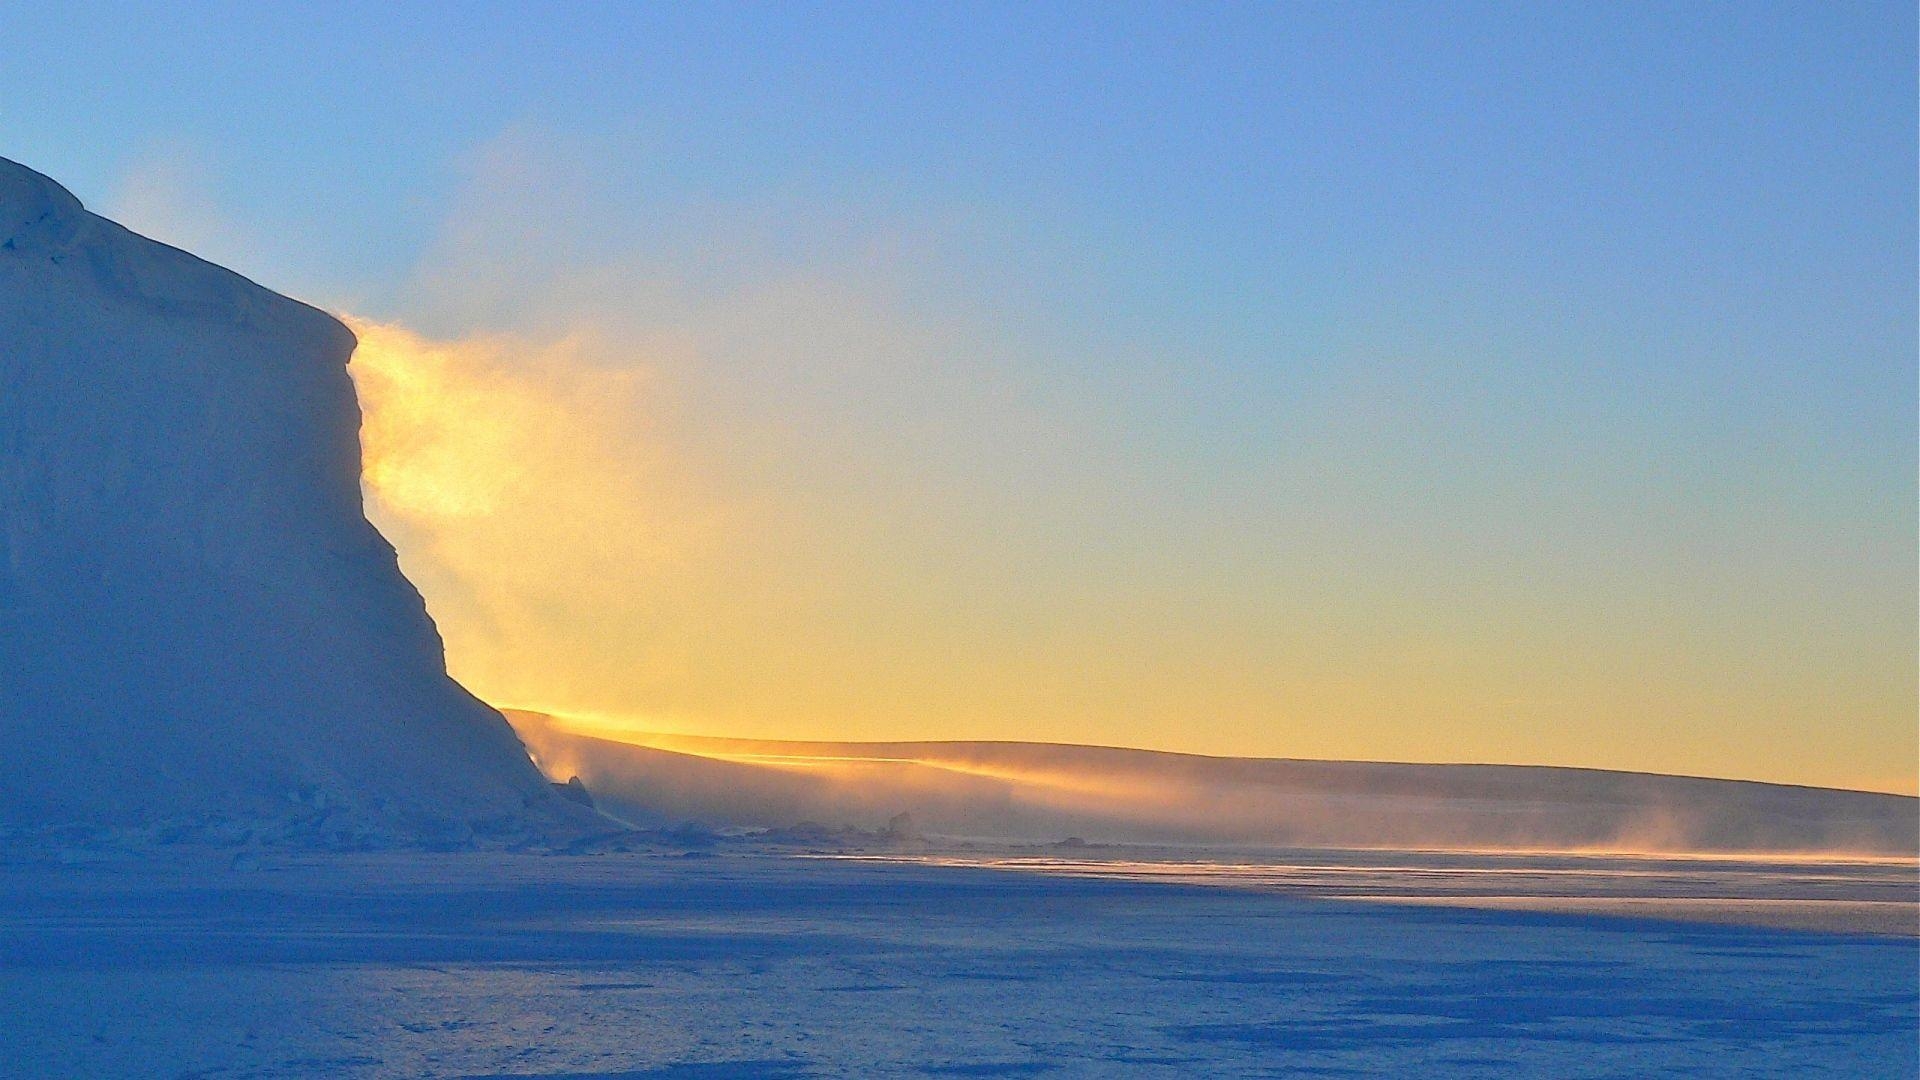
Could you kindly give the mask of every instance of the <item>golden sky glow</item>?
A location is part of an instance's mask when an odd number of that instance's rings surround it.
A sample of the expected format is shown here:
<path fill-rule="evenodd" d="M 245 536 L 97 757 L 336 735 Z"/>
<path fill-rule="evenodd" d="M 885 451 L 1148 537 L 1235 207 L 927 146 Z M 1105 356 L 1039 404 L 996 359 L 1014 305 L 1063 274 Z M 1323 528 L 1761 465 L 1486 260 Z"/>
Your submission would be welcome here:
<path fill-rule="evenodd" d="M 619 365 L 602 362 L 612 344 L 584 334 L 540 342 L 505 336 L 437 342 L 402 328 L 355 320 L 370 513 L 394 541 L 444 632 L 453 673 L 489 701 L 604 718 L 607 725 L 764 738 L 875 739 L 1039 739 L 1248 755 L 1586 765 L 1912 791 L 1907 763 L 1875 756 L 1906 693 L 1877 672 L 1887 662 L 1841 622 L 1853 584 L 1789 594 L 1805 618 L 1783 620 L 1777 590 L 1741 591 L 1717 576 L 1619 575 L 1546 553 L 1424 566 L 1373 534 L 1329 547 L 1323 522 L 1289 526 L 1283 516 L 1219 521 L 1183 533 L 1085 506 L 1027 505 L 878 466 L 824 435 L 811 444 L 748 410 L 705 426 L 669 405 L 686 366 L 627 353 Z M 732 436 L 751 451 L 726 457 Z"/>
<path fill-rule="evenodd" d="M 15 150 L 113 219 L 327 309 L 361 313 L 371 509 L 445 632 L 454 671 L 490 699 L 656 729 L 818 739 L 1033 738 L 1241 754 L 1590 765 L 1912 791 L 1919 785 L 1914 242 L 1912 5 L 1727 5 L 1700 10 L 1689 34 L 1619 6 L 1491 21 L 1410 5 L 1157 6 L 1080 25 L 1047 8 L 1009 8 L 999 30 L 900 17 L 824 20 L 775 41 L 731 12 L 612 5 L 569 28 L 531 5 L 451 37 L 401 14 L 388 34 L 284 26 L 236 5 L 188 49 L 197 80 L 160 77 L 119 49 L 65 49 L 58 64 L 20 64 Z M 259 76 L 319 34 L 361 71 L 325 85 Z"/>

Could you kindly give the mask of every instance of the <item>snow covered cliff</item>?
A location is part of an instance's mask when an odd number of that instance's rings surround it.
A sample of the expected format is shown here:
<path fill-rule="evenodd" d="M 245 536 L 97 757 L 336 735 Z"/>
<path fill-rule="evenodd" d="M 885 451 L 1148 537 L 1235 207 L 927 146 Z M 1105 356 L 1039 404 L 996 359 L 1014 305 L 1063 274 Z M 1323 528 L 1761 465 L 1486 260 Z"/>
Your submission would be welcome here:
<path fill-rule="evenodd" d="M 293 819 L 312 827 L 435 836 L 552 812 L 553 797 L 506 722 L 446 676 L 440 637 L 389 546 L 362 514 L 357 403 L 346 366 L 355 338 L 330 316 L 90 213 L 53 180 L 0 158 L 0 829 Z"/>

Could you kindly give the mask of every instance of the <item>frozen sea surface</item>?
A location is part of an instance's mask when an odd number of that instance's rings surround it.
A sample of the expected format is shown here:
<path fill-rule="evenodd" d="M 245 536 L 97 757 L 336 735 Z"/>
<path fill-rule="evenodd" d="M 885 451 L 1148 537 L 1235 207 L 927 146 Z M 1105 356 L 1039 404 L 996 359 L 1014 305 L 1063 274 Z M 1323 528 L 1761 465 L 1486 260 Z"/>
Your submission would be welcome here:
<path fill-rule="evenodd" d="M 1920 1068 L 1915 994 L 1920 948 L 1911 936 L 1818 932 L 1578 913 L 1408 905 L 1406 890 L 1355 900 L 1287 886 L 1122 868 L 968 866 L 736 853 L 262 855 L 233 862 L 231 853 L 189 852 L 74 865 L 0 864 L 0 1063 L 19 1077 L 347 1077 L 1370 1076 L 1688 1076 L 1913 1077 Z"/>

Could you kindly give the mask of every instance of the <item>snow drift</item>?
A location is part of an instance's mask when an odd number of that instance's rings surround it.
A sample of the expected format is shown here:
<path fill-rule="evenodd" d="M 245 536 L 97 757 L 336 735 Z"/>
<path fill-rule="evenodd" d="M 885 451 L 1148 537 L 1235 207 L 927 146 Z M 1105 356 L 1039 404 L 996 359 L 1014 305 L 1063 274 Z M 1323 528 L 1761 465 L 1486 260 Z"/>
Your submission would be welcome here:
<path fill-rule="evenodd" d="M 362 515 L 358 409 L 346 367 L 355 339 L 329 315 L 94 215 L 49 178 L 0 158 L 0 748 L 0 829 L 297 816 L 430 832 L 553 812 L 553 796 L 504 720 L 447 677 L 440 637 L 388 544 Z"/>
<path fill-rule="evenodd" d="M 856 743 L 746 740 L 632 732 L 601 739 L 541 714 L 508 710 L 507 715 L 552 778 L 581 777 L 603 810 L 643 825 L 683 820 L 778 828 L 807 821 L 877 830 L 903 812 L 924 832 L 976 838 L 1266 846 L 1811 853 L 1912 857 L 1920 847 L 1920 800 L 1885 794 L 1588 769 L 1498 765 L 1449 765 L 1231 758 L 1102 747 L 1028 743 L 948 742 Z"/>

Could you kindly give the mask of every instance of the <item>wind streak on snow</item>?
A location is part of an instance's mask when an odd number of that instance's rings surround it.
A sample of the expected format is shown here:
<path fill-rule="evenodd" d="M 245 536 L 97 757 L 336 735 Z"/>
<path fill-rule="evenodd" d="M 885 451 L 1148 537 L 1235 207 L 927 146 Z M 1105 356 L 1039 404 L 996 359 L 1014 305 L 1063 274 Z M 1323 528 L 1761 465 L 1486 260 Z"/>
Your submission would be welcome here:
<path fill-rule="evenodd" d="M 1276 851 L 1255 862 L 1239 855 L 1196 859 L 1178 849 L 1162 849 L 1149 859 L 1108 852 L 1080 858 L 968 854 L 813 855 L 816 859 L 978 868 L 1009 872 L 1217 887 L 1375 903 L 1647 918 L 1920 937 L 1920 908 L 1913 893 L 1913 858 L 1724 857 L 1699 855 L 1360 850 L 1340 851 Z"/>

